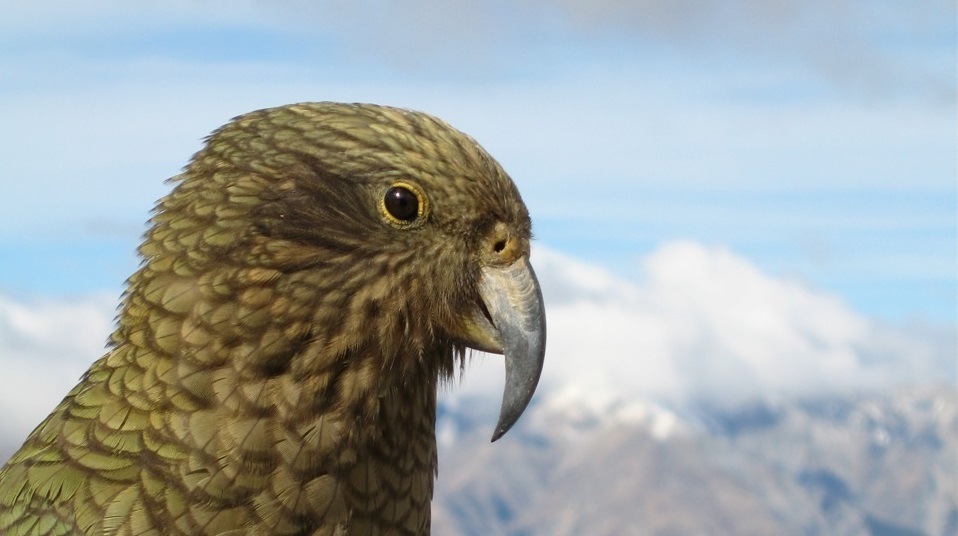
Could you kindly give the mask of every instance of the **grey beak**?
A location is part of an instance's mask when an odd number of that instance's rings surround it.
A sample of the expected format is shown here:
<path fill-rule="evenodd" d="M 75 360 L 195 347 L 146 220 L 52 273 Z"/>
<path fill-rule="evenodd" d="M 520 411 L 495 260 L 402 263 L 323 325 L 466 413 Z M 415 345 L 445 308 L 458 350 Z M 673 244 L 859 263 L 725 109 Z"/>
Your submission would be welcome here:
<path fill-rule="evenodd" d="M 546 338 L 546 322 L 541 289 L 527 256 L 523 256 L 508 266 L 492 266 L 483 268 L 479 291 L 497 335 L 496 339 L 505 359 L 506 380 L 498 422 L 491 440 L 496 441 L 512 427 L 527 407 L 535 391 L 543 368 Z"/>

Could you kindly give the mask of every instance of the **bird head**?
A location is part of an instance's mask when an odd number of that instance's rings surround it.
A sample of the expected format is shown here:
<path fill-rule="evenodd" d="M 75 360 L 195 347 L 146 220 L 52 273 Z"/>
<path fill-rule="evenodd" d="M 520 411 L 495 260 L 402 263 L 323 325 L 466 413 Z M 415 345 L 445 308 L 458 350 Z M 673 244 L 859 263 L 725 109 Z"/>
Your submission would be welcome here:
<path fill-rule="evenodd" d="M 228 295 L 231 277 L 270 282 L 272 293 L 259 302 L 272 313 L 260 323 L 282 324 L 281 332 L 315 349 L 314 354 L 349 359 L 359 348 L 379 353 L 376 367 L 401 382 L 416 374 L 451 375 L 467 348 L 505 354 L 506 386 L 493 442 L 512 426 L 530 402 L 542 369 L 545 345 L 545 318 L 540 289 L 530 263 L 531 221 L 516 186 L 502 168 L 477 142 L 435 117 L 407 110 L 364 104 L 306 103 L 257 111 L 239 117 L 213 133 L 182 174 L 174 178 L 178 187 L 160 203 L 141 251 L 150 265 L 177 266 L 214 285 L 220 279 Z M 269 357 L 269 352 L 257 354 L 303 373 L 323 365 L 307 353 Z"/>

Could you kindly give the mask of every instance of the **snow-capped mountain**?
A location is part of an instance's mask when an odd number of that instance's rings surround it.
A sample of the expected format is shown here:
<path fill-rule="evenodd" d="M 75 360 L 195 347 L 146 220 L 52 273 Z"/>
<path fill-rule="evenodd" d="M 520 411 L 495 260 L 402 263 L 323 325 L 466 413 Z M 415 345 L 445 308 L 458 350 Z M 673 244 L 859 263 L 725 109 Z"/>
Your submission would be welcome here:
<path fill-rule="evenodd" d="M 590 408 L 561 397 L 539 402 L 511 433 L 494 445 L 487 442 L 496 415 L 477 416 L 476 407 L 496 408 L 495 400 L 474 401 L 467 407 L 443 407 L 438 428 L 445 431 L 433 517 L 436 534 L 488 535 L 492 534 L 541 535 L 707 534 L 762 535 L 785 534 L 832 535 L 958 535 L 958 459 L 958 402 L 952 388 L 942 388 L 847 396 L 828 395 L 773 402 L 752 402 L 733 409 L 699 406 L 677 411 L 652 403 Z"/>

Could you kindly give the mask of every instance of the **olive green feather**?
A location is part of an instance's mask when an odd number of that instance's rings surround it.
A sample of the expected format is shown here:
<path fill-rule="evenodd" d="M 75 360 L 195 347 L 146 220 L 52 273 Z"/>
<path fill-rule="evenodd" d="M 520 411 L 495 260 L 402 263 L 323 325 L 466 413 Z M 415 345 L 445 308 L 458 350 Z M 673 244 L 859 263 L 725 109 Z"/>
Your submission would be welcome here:
<path fill-rule="evenodd" d="M 0 471 L 0 535 L 243 535 L 427 534 L 437 456 L 434 430 L 437 382 L 453 373 L 469 345 L 485 249 L 491 241 L 512 240 L 527 257 L 531 222 L 514 184 L 497 163 L 473 140 L 429 115 L 381 106 L 309 103 L 252 112 L 215 131 L 158 204 L 141 248 L 142 267 L 129 278 L 110 347 Z M 384 191 L 406 183 L 429 209 L 409 222 L 399 220 L 382 207 Z"/>

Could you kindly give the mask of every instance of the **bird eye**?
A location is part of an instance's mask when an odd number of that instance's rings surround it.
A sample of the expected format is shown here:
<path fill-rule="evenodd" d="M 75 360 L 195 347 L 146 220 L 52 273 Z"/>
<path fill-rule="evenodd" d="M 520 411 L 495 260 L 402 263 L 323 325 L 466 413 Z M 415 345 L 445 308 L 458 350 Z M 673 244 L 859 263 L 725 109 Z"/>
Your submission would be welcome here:
<path fill-rule="evenodd" d="M 407 224 L 412 222 L 424 214 L 425 200 L 418 190 L 414 186 L 403 183 L 396 183 L 386 191 L 382 203 L 382 207 L 389 218 L 396 224 Z"/>

